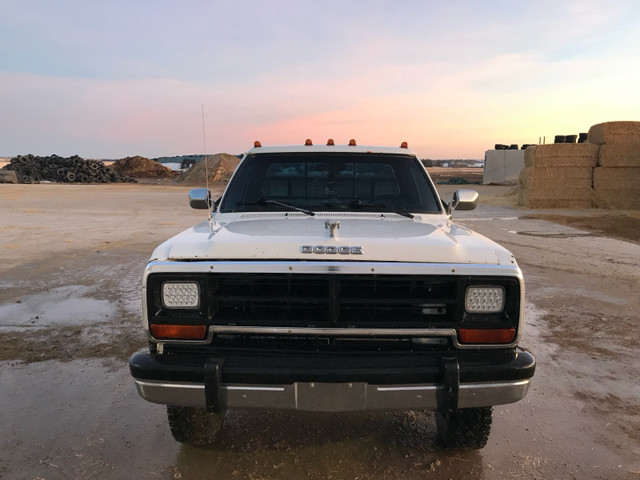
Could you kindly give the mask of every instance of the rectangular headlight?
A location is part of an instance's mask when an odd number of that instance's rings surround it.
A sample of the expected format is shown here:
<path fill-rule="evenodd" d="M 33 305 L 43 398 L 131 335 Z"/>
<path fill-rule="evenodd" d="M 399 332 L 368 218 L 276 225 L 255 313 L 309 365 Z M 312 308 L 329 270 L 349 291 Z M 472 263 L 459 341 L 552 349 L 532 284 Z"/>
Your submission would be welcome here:
<path fill-rule="evenodd" d="M 469 313 L 496 313 L 500 312 L 504 309 L 505 299 L 505 292 L 503 287 L 499 286 L 472 286 L 466 288 L 465 301 L 465 310 Z"/>
<path fill-rule="evenodd" d="M 164 307 L 169 308 L 198 308 L 200 299 L 200 288 L 198 282 L 164 282 L 162 285 L 162 302 Z"/>

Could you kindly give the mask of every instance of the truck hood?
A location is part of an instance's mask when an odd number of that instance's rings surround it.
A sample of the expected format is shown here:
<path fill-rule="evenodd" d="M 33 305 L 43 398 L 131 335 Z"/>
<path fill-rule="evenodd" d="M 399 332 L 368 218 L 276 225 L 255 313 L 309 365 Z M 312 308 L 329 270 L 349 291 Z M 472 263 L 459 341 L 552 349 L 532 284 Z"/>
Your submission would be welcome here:
<path fill-rule="evenodd" d="M 185 231 L 163 243 L 153 252 L 151 260 L 158 261 L 211 260 L 300 260 L 392 262 L 409 262 L 512 265 L 516 262 L 511 253 L 494 242 L 458 224 L 451 222 L 445 215 L 418 215 L 412 219 L 394 214 L 318 214 L 314 216 L 281 213 L 271 214 L 239 214 L 224 223 L 215 218 L 211 224 L 204 222 Z M 334 228 L 332 237 L 328 222 L 340 224 Z"/>

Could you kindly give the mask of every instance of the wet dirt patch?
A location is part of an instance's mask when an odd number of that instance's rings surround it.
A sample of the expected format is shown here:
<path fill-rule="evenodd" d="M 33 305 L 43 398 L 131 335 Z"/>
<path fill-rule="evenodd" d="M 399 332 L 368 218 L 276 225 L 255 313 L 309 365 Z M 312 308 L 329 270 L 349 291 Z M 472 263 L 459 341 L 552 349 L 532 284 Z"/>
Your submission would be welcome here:
<path fill-rule="evenodd" d="M 520 217 L 523 219 L 539 219 L 544 220 L 578 229 L 585 230 L 602 235 L 629 241 L 640 243 L 640 212 L 634 213 L 616 214 L 591 214 L 586 216 L 580 215 L 535 214 L 531 214 Z"/>
<path fill-rule="evenodd" d="M 462 461 L 468 470 L 483 478 L 482 456 L 477 452 L 458 452 L 452 457 L 451 452 L 439 449 L 436 439 L 435 422 L 430 412 L 374 413 L 326 413 L 263 411 L 228 411 L 222 429 L 213 445 L 205 450 L 182 445 L 175 463 L 167 468 L 164 473 L 179 478 L 203 478 L 207 475 L 213 475 L 217 478 L 306 479 L 397 479 L 400 471 L 402 478 L 412 479 L 456 477 Z"/>
<path fill-rule="evenodd" d="M 145 338 L 140 332 L 138 321 L 130 319 L 127 326 L 121 325 L 106 334 L 104 330 L 87 328 L 79 326 L 70 326 L 54 329 L 11 331 L 3 333 L 3 346 L 0 350 L 0 361 L 16 361 L 28 363 L 56 360 L 64 362 L 85 358 L 107 358 L 112 357 L 125 362 L 135 352 L 147 346 Z"/>
<path fill-rule="evenodd" d="M 583 353 L 608 357 L 616 358 L 621 354 L 629 354 L 636 345 L 636 339 L 628 333 L 638 319 L 616 315 L 612 313 L 594 312 L 585 312 L 571 306 L 566 306 L 562 311 L 562 315 L 546 314 L 545 320 L 550 330 L 544 336 L 545 340 L 566 347 L 571 347 Z"/>

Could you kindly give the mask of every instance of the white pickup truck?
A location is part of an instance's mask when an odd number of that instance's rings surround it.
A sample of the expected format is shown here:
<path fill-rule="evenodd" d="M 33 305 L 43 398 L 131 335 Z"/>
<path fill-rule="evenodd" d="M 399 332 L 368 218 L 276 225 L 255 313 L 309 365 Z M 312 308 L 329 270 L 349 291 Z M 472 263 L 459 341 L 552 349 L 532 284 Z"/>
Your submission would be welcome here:
<path fill-rule="evenodd" d="M 477 192 L 458 189 L 449 204 L 443 203 L 422 163 L 404 144 L 399 148 L 334 144 L 331 139 L 326 145 L 263 147 L 258 142 L 244 157 L 219 201 L 213 202 L 206 187 L 190 191 L 190 206 L 208 210 L 208 219 L 155 248 L 143 277 L 143 324 L 149 339 L 149 350 L 131 356 L 130 369 L 140 395 L 148 401 L 167 405 L 170 430 L 177 441 L 198 445 L 211 444 L 228 408 L 292 409 L 323 412 L 391 409 L 434 410 L 441 443 L 450 448 L 483 448 L 490 433 L 493 405 L 512 403 L 525 397 L 536 366 L 532 354 L 516 349 L 524 323 L 524 281 L 514 257 L 500 245 L 451 221 L 452 211 L 476 208 Z"/>

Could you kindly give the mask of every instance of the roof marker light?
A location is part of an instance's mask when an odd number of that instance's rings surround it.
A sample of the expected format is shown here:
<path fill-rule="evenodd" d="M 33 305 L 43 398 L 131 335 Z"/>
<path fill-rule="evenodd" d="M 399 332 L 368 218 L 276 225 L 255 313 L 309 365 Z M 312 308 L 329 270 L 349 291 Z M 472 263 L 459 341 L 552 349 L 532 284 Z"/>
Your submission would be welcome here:
<path fill-rule="evenodd" d="M 400 148 L 402 148 L 407 149 L 408 147 L 408 143 L 405 141 L 403 141 L 400 146 Z"/>
<path fill-rule="evenodd" d="M 306 139 L 305 144 L 305 146 L 312 146 L 313 144 L 311 139 Z"/>
<path fill-rule="evenodd" d="M 356 140 L 354 139 L 350 139 L 349 144 L 347 145 L 352 146 L 356 146 L 357 144 L 356 145 Z"/>
<path fill-rule="evenodd" d="M 330 138 L 330 139 L 327 140 L 327 146 L 333 146 L 335 145 L 334 140 Z"/>
<path fill-rule="evenodd" d="M 255 142 L 254 140 L 254 148 L 258 148 L 262 146 L 260 141 L 256 140 Z"/>

